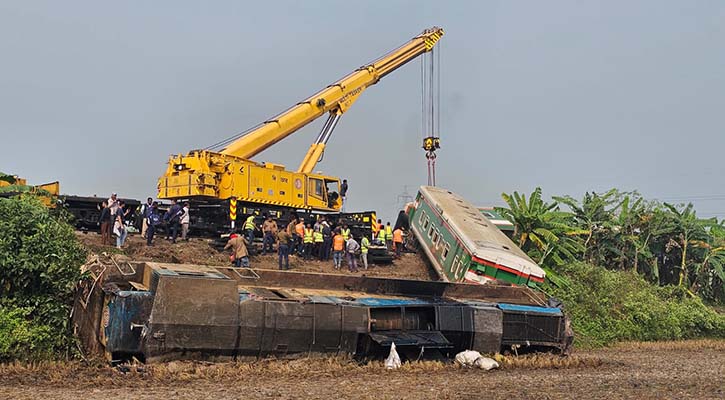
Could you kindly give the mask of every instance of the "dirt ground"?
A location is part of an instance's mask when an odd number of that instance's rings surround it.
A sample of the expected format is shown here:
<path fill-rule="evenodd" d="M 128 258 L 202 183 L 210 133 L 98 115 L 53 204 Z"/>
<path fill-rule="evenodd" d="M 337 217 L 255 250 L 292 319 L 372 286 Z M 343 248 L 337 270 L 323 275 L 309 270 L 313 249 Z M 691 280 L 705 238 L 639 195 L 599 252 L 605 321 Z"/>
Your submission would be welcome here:
<path fill-rule="evenodd" d="M 213 247 L 213 240 L 196 238 L 186 241 L 178 241 L 174 244 L 162 238 L 155 238 L 153 247 L 146 246 L 146 242 L 138 234 L 133 234 L 128 237 L 123 249 L 119 250 L 112 246 L 101 246 L 101 238 L 99 234 L 91 232 L 76 232 L 77 236 L 86 247 L 93 253 L 122 253 L 133 260 L 210 265 L 229 265 L 229 252 L 221 252 Z M 389 277 L 409 279 L 429 280 L 433 278 L 432 271 L 419 256 L 412 254 L 403 254 L 400 260 L 395 260 L 393 265 L 372 266 L 367 271 L 361 270 L 357 275 Z M 348 273 L 345 261 L 342 270 L 335 271 L 331 260 L 327 262 L 313 261 L 303 262 L 301 258 L 296 256 L 290 256 L 290 266 L 292 270 L 303 272 Z M 253 255 L 250 260 L 252 268 L 271 269 L 278 269 L 278 262 L 277 255 Z"/>
<path fill-rule="evenodd" d="M 406 364 L 399 370 L 387 371 L 379 361 L 361 364 L 341 359 L 302 359 L 290 361 L 269 360 L 252 363 L 213 364 L 177 362 L 144 366 L 126 373 L 102 364 L 58 363 L 31 365 L 0 365 L 0 398 L 15 399 L 51 398 L 56 399 L 150 399 L 163 398 L 186 399 L 255 399 L 260 398 L 301 399 L 442 399 L 476 398 L 499 399 L 725 399 L 725 341 L 700 340 L 682 342 L 628 343 L 602 350 L 578 351 L 566 358 L 548 355 L 509 357 L 501 359 L 502 368 L 488 372 L 461 368 L 454 364 L 428 361 Z"/>

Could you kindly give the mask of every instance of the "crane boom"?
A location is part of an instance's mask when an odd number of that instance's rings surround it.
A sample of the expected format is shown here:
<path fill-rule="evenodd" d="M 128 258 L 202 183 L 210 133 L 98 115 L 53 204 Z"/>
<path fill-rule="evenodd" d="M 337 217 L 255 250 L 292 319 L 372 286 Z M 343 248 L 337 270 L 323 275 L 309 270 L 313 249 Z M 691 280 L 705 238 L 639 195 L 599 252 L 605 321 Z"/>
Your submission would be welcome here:
<path fill-rule="evenodd" d="M 403 45 L 367 65 L 361 67 L 334 83 L 267 121 L 223 149 L 221 153 L 247 159 L 253 157 L 326 113 L 331 114 L 317 141 L 311 147 L 297 171 L 303 173 L 312 172 L 339 117 L 345 112 L 366 88 L 376 83 L 383 77 L 425 52 L 430 51 L 444 33 L 443 28 L 433 27 L 424 31 Z"/>
<path fill-rule="evenodd" d="M 208 150 L 195 150 L 183 155 L 174 155 L 169 158 L 167 170 L 158 180 L 158 197 L 164 199 L 191 199 L 205 202 L 235 198 L 243 203 L 242 212 L 249 214 L 247 207 L 265 207 L 280 210 L 303 210 L 321 212 L 338 212 L 343 204 L 336 190 L 339 186 L 339 178 L 312 173 L 324 151 L 326 144 L 339 120 L 365 89 L 376 83 L 383 77 L 415 58 L 432 50 L 444 32 L 442 28 L 434 27 L 424 31 L 406 43 L 369 64 L 363 66 L 285 111 L 259 125 L 229 144 L 219 152 Z M 283 165 L 255 162 L 250 159 L 326 113 L 328 118 L 316 140 L 310 147 L 297 171 L 286 170 Z"/>

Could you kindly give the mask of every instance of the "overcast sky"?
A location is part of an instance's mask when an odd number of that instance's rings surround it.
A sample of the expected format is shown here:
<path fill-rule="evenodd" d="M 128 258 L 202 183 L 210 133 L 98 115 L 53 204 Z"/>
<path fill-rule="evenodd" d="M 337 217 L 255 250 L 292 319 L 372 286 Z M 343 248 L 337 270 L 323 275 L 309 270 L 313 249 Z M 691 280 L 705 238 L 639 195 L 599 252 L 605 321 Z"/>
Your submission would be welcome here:
<path fill-rule="evenodd" d="M 164 172 L 168 155 L 206 146 L 238 133 L 289 107 L 356 68 L 393 49 L 432 25 L 442 26 L 447 34 L 440 40 L 442 85 L 441 149 L 438 154 L 438 183 L 481 205 L 502 204 L 500 193 L 543 188 L 545 195 L 569 194 L 579 198 L 586 191 L 615 187 L 670 201 L 694 199 L 700 215 L 725 217 L 725 145 L 725 1 L 381 1 L 377 2 L 303 1 L 278 2 L 202 1 L 4 1 L 0 3 L 0 171 L 26 176 L 31 183 L 60 180 L 62 193 L 107 196 L 112 190 L 128 198 L 155 195 L 156 179 Z M 392 219 L 405 185 L 411 196 L 426 179 L 426 164 L 421 145 L 420 65 L 417 60 L 391 74 L 365 92 L 340 121 L 318 170 L 350 180 L 349 210 L 374 209 Z M 321 119 L 254 158 L 296 168 L 323 123 Z"/>

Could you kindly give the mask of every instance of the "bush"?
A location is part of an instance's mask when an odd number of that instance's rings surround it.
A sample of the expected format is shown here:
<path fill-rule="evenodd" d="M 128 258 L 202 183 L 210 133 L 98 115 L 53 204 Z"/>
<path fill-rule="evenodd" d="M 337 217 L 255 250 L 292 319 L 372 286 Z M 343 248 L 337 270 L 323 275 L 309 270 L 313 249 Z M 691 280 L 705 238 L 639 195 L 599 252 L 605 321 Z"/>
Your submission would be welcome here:
<path fill-rule="evenodd" d="M 0 199 L 0 336 L 0 359 L 47 359 L 54 355 L 63 354 L 72 347 L 73 341 L 68 329 L 68 317 L 72 303 L 74 286 L 80 278 L 80 266 L 85 260 L 85 252 L 75 236 L 73 229 L 62 216 L 53 215 L 40 201 L 32 197 Z"/>
<path fill-rule="evenodd" d="M 646 282 L 640 275 L 630 272 L 612 271 L 599 267 L 580 263 L 564 267 L 560 272 L 568 281 L 568 285 L 559 287 L 548 286 L 544 289 L 550 294 L 562 300 L 571 319 L 577 342 L 585 347 L 599 346 L 622 340 L 661 340 L 684 339 L 703 337 L 725 337 L 725 317 L 706 305 L 698 298 L 691 296 L 678 287 L 659 287 Z"/>
<path fill-rule="evenodd" d="M 0 306 L 0 361 L 7 361 L 19 359 L 48 359 L 53 358 L 54 340 L 54 334 L 53 330 L 50 326 L 33 322 L 28 319 L 31 310 L 27 308 L 17 308 Z"/>

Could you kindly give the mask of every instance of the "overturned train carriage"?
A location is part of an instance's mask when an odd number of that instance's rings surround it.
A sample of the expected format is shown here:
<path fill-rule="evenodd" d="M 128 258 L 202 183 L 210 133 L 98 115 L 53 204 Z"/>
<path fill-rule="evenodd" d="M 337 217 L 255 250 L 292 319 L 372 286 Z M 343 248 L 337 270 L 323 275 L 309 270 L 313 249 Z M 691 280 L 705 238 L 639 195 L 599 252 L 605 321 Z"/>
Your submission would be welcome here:
<path fill-rule="evenodd" d="M 414 244 L 426 255 L 441 280 L 448 282 L 463 282 L 485 284 L 495 282 L 526 286 L 535 288 L 544 281 L 545 272 L 519 248 L 493 223 L 480 210 L 457 194 L 438 187 L 422 186 L 413 204 L 406 210 Z"/>
<path fill-rule="evenodd" d="M 568 350 L 572 338 L 567 319 L 560 309 L 546 306 L 541 295 L 528 289 L 510 286 L 488 286 L 265 270 L 240 270 L 191 265 L 147 263 L 96 264 L 77 292 L 72 323 L 86 351 L 115 360 L 136 358 L 147 362 L 180 358 L 215 359 L 322 354 L 350 354 L 358 356 L 373 356 L 386 353 L 393 341 L 403 354 L 438 353 L 450 356 L 461 350 L 474 349 L 483 352 L 499 352 L 512 346 L 561 352 Z"/>

